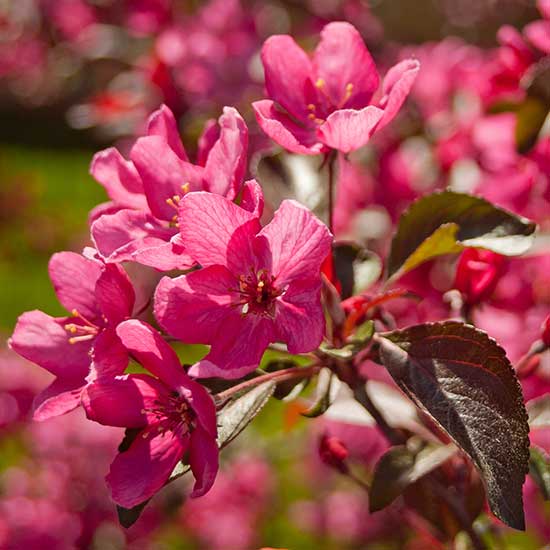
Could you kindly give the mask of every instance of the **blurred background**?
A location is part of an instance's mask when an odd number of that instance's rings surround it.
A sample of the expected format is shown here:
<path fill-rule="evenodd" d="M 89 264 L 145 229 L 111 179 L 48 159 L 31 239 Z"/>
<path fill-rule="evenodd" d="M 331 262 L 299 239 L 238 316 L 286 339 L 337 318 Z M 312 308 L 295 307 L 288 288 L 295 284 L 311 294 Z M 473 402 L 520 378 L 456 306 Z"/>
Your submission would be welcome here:
<path fill-rule="evenodd" d="M 252 162 L 270 147 L 256 125 L 249 103 L 263 96 L 259 50 L 266 37 L 275 33 L 291 33 L 307 49 L 315 45 L 320 28 L 330 20 L 349 20 L 360 30 L 382 71 L 410 50 L 434 72 L 471 44 L 471 59 L 485 58 L 498 46 L 497 33 L 504 24 L 520 29 L 541 17 L 533 0 L 315 0 L 295 1 L 229 0 L 191 1 L 169 0 L 0 0 L 0 315 L 0 341 L 4 344 L 23 310 L 40 309 L 54 315 L 63 315 L 47 275 L 49 255 L 60 250 L 81 250 L 88 242 L 88 212 L 107 198 L 103 189 L 87 174 L 91 157 L 98 150 L 114 144 L 124 152 L 143 129 L 148 114 L 164 102 L 177 114 L 185 145 L 191 151 L 206 120 L 218 117 L 223 105 L 235 105 L 250 124 Z M 33 396 L 47 385 L 48 374 L 12 354 L 3 344 L 0 354 L 0 548 L 27 549 L 90 548 L 100 550 L 130 548 L 241 550 L 266 546 L 294 549 L 428 548 L 433 543 L 421 527 L 412 530 L 397 506 L 370 517 L 365 493 L 318 459 L 318 435 L 330 431 L 345 440 L 355 461 L 371 466 L 385 449 L 385 442 L 368 423 L 344 424 L 335 419 L 304 420 L 293 405 L 277 400 L 270 404 L 238 442 L 224 453 L 223 469 L 211 494 L 194 502 L 184 501 L 185 480 L 163 491 L 129 531 L 119 526 L 103 480 L 121 437 L 120 431 L 85 422 L 81 410 L 41 424 L 28 420 Z M 501 528 L 495 536 L 495 548 L 539 548 L 549 538 L 550 512 L 536 495 L 528 531 L 524 535 Z M 424 149 L 415 147 L 407 161 L 425 177 L 431 173 L 422 162 Z M 436 61 L 417 46 L 443 41 L 445 45 Z M 418 107 L 411 105 L 403 127 L 413 136 Z M 267 160 L 264 173 L 280 173 L 280 160 Z M 472 70 L 481 80 L 488 75 L 483 64 Z"/>

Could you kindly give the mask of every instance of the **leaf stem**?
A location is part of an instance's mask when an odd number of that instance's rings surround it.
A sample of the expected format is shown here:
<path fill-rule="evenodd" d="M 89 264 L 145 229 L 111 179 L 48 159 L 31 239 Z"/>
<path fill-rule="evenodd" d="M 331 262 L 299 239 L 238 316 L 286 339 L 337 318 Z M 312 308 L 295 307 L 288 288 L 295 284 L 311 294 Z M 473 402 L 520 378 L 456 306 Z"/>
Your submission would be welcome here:
<path fill-rule="evenodd" d="M 216 402 L 223 402 L 235 394 L 247 389 L 254 387 L 265 382 L 273 380 L 279 382 L 296 378 L 304 378 L 318 373 L 321 368 L 320 364 L 316 364 L 305 367 L 292 367 L 269 373 L 247 380 L 215 395 Z"/>

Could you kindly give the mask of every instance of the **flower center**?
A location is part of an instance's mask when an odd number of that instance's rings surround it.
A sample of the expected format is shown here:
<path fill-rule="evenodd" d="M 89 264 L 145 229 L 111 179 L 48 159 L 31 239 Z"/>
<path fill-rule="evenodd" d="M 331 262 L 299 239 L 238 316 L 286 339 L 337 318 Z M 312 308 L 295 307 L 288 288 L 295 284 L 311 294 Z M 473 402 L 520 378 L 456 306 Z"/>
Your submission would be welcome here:
<path fill-rule="evenodd" d="M 64 327 L 67 332 L 73 335 L 69 339 L 69 343 L 72 344 L 93 339 L 99 332 L 101 328 L 89 320 L 75 309 L 71 312 L 73 319 L 82 321 L 79 323 L 67 323 Z"/>
<path fill-rule="evenodd" d="M 306 106 L 309 112 L 308 117 L 311 121 L 318 125 L 323 124 L 329 115 L 336 110 L 342 109 L 350 98 L 353 92 L 354 87 L 353 83 L 347 83 L 344 89 L 344 93 L 338 102 L 335 104 L 326 89 L 326 83 L 324 79 L 318 78 L 314 85 L 318 93 L 318 100 L 317 104 L 311 103 Z"/>
<path fill-rule="evenodd" d="M 282 294 L 282 291 L 275 286 L 275 277 L 270 275 L 266 269 L 256 272 L 252 269 L 248 276 L 240 275 L 239 280 L 239 292 L 241 299 L 242 311 L 243 315 L 250 313 L 262 315 L 273 316 L 275 304 L 275 299 Z"/>
<path fill-rule="evenodd" d="M 151 407 L 142 409 L 142 414 L 147 414 L 154 418 L 153 425 L 146 429 L 142 433 L 142 437 L 146 438 L 150 435 L 157 432 L 163 434 L 168 431 L 178 432 L 182 435 L 193 430 L 195 426 L 195 413 L 185 398 L 181 396 L 175 391 L 165 400 L 155 400 Z"/>
<path fill-rule="evenodd" d="M 186 181 L 181 187 L 182 194 L 180 195 L 176 194 L 164 201 L 170 206 L 178 213 L 179 203 L 184 195 L 188 193 L 190 189 L 190 183 Z M 177 214 L 175 214 L 170 221 L 170 227 L 177 227 Z"/>

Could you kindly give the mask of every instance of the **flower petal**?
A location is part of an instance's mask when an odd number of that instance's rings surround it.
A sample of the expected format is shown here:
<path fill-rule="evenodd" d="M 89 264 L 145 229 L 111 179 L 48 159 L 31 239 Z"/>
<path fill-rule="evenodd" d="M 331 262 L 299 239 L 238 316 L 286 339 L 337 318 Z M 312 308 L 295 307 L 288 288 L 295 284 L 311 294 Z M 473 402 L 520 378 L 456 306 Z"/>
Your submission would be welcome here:
<path fill-rule="evenodd" d="M 539 50 L 545 54 L 550 54 L 550 20 L 542 20 L 529 23 L 524 29 L 523 31 L 527 39 Z"/>
<path fill-rule="evenodd" d="M 211 351 L 205 358 L 194 365 L 189 370 L 189 374 L 199 378 L 217 377 L 228 379 L 234 379 L 243 377 L 257 368 L 268 345 L 276 339 L 275 329 L 272 320 L 259 316 L 251 314 L 243 317 L 238 311 L 233 310 L 226 318 L 211 343 Z"/>
<path fill-rule="evenodd" d="M 125 271 L 120 265 L 114 264 L 106 264 L 96 284 L 96 298 L 102 313 L 111 324 L 115 325 L 121 322 L 132 314 L 135 301 L 135 293 L 132 283 Z"/>
<path fill-rule="evenodd" d="M 311 103 L 315 95 L 314 87 L 311 81 L 312 65 L 310 58 L 296 43 L 292 37 L 287 35 L 273 35 L 266 40 L 262 48 L 261 57 L 264 68 L 266 90 L 269 97 L 279 104 L 297 119 L 306 121 L 309 113 L 306 106 Z"/>
<path fill-rule="evenodd" d="M 198 140 L 197 147 L 197 164 L 201 166 L 205 166 L 210 152 L 215 143 L 217 142 L 220 136 L 220 127 L 215 119 L 208 119 L 206 122 L 202 133 Z"/>
<path fill-rule="evenodd" d="M 161 326 L 171 334 L 183 342 L 209 344 L 213 341 L 222 323 L 232 309 L 232 296 L 230 292 L 232 288 L 238 289 L 238 279 L 222 266 L 210 266 L 173 279 L 165 277 L 159 282 L 155 295 L 155 316 Z"/>
<path fill-rule="evenodd" d="M 164 486 L 177 463 L 183 456 L 190 440 L 187 436 L 182 437 L 168 430 L 167 432 L 150 437 L 137 436 L 127 451 L 118 454 L 112 464 L 106 480 L 111 490 L 112 498 L 117 504 L 126 508 L 131 508 L 149 499 Z"/>
<path fill-rule="evenodd" d="M 292 200 L 284 200 L 276 212 L 271 222 L 263 228 L 257 237 L 267 241 L 271 254 L 271 266 L 272 274 L 276 277 L 278 285 L 284 285 L 296 278 L 303 279 L 317 279 L 320 275 L 320 266 L 330 251 L 332 240 L 332 236 L 326 225 L 316 218 L 309 209 Z"/>
<path fill-rule="evenodd" d="M 378 125 L 377 130 L 383 128 L 395 117 L 408 95 L 417 77 L 420 68 L 420 64 L 417 60 L 411 59 L 407 59 L 397 64 L 390 69 L 384 78 L 382 86 L 383 97 L 380 101 L 380 107 L 384 109 L 384 115 Z"/>
<path fill-rule="evenodd" d="M 106 377 L 111 377 L 123 374 L 128 365 L 129 359 L 127 350 L 122 344 L 113 328 L 107 328 L 100 333 L 95 339 L 92 348 L 91 358 L 92 356 L 91 373 L 88 380 Z"/>
<path fill-rule="evenodd" d="M 70 312 L 75 308 L 82 315 L 90 320 L 97 318 L 100 314 L 96 303 L 95 292 L 95 286 L 102 270 L 102 264 L 74 252 L 61 252 L 53 255 L 50 260 L 48 270 L 57 296 L 61 304 Z"/>
<path fill-rule="evenodd" d="M 240 206 L 254 215 L 259 218 L 262 216 L 264 205 L 264 198 L 262 189 L 259 183 L 254 178 L 245 182 L 243 186 L 242 196 Z"/>
<path fill-rule="evenodd" d="M 286 150 L 299 154 L 312 155 L 320 154 L 323 150 L 323 144 L 317 141 L 315 133 L 315 128 L 298 126 L 290 117 L 276 109 L 273 101 L 269 100 L 256 101 L 252 104 L 258 124 L 267 135 Z"/>
<path fill-rule="evenodd" d="M 318 132 L 319 138 L 326 146 L 344 153 L 348 153 L 357 150 L 366 144 L 384 115 L 384 111 L 374 106 L 368 106 L 360 110 L 346 109 L 336 111 L 330 114 L 326 121 L 320 126 Z"/>
<path fill-rule="evenodd" d="M 78 407 L 81 403 L 81 395 L 86 383 L 83 379 L 77 380 L 70 380 L 58 378 L 51 383 L 47 388 L 35 397 L 33 404 L 33 420 L 38 421 L 42 421 L 68 413 Z"/>
<path fill-rule="evenodd" d="M 123 344 L 137 361 L 150 372 L 171 387 L 179 387 L 187 377 L 175 352 L 156 330 L 146 323 L 138 320 L 129 320 L 120 324 L 116 329 L 117 333 Z"/>
<path fill-rule="evenodd" d="M 148 121 L 147 135 L 152 136 L 160 136 L 164 138 L 174 153 L 183 161 L 190 162 L 182 143 L 175 117 L 169 107 L 163 104 L 160 108 L 151 114 Z"/>
<path fill-rule="evenodd" d="M 176 213 L 173 207 L 166 202 L 174 196 L 182 196 L 187 189 L 183 187 L 188 184 L 190 190 L 198 190 L 203 188 L 203 168 L 181 160 L 174 152 L 165 139 L 159 136 L 149 136 L 138 139 L 132 149 L 130 156 L 136 167 L 142 179 L 149 207 L 154 216 L 160 219 L 170 221 Z"/>
<path fill-rule="evenodd" d="M 333 22 L 326 25 L 321 32 L 321 40 L 314 53 L 313 63 L 316 80 L 320 78 L 324 83 L 323 92 L 328 94 L 333 106 L 360 109 L 368 105 L 379 84 L 379 78 L 375 64 L 360 34 L 353 25 L 346 22 Z M 348 92 L 348 87 L 351 83 L 352 90 Z"/>
<path fill-rule="evenodd" d="M 321 286 L 320 281 L 312 282 L 299 282 L 290 284 L 286 292 L 277 303 L 277 311 L 276 324 L 280 339 L 286 343 L 290 353 L 305 353 L 317 349 L 323 339 L 325 328 L 325 320 L 321 304 L 320 294 Z"/>
<path fill-rule="evenodd" d="M 220 134 L 218 139 L 209 152 L 205 167 L 204 176 L 208 191 L 225 196 L 230 199 L 234 199 L 239 193 L 247 166 L 248 130 L 245 122 L 237 110 L 231 107 L 224 107 L 223 113 L 219 120 Z"/>
<path fill-rule="evenodd" d="M 65 328 L 65 324 L 74 322 L 78 324 L 74 318 L 54 318 L 38 310 L 34 310 L 21 315 L 18 320 L 9 344 L 14 351 L 26 359 L 39 365 L 55 375 L 72 380 L 83 380 L 88 374 L 91 361 L 89 355 L 91 341 L 83 341 L 70 344 L 69 339 L 70 335 Z"/>
<path fill-rule="evenodd" d="M 214 483 L 219 467 L 219 451 L 215 436 L 213 436 L 198 426 L 192 433 L 190 437 L 189 460 L 192 471 L 196 481 L 190 496 L 194 498 L 202 496 L 210 490 Z"/>
<path fill-rule="evenodd" d="M 146 375 L 135 374 L 112 378 L 105 378 L 89 384 L 82 393 L 82 403 L 88 418 L 103 425 L 130 428 L 141 428 L 155 422 L 156 418 L 155 413 L 145 410 L 156 408 L 155 402 L 168 398 L 168 390 L 162 383 L 150 376 Z"/>
<path fill-rule="evenodd" d="M 259 219 L 252 213 L 238 206 L 229 200 L 219 195 L 205 192 L 188 193 L 181 201 L 178 218 L 180 232 L 187 253 L 197 262 L 204 267 L 212 265 L 225 265 L 234 273 L 242 273 L 243 268 L 247 271 L 253 263 L 254 254 L 251 249 L 252 238 L 260 229 Z"/>
<path fill-rule="evenodd" d="M 118 205 L 130 208 L 147 208 L 147 202 L 145 196 L 142 182 L 132 162 L 125 160 L 117 149 L 111 147 L 95 154 L 90 167 L 90 173 L 106 190 L 109 197 Z"/>

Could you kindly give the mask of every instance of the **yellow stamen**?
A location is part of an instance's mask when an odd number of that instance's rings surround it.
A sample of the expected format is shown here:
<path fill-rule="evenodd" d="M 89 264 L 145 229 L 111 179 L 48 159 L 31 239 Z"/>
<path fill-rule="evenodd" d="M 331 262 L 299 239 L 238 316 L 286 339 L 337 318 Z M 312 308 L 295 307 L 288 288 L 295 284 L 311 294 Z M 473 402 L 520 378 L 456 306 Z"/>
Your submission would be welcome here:
<path fill-rule="evenodd" d="M 325 83 L 324 79 L 320 78 L 319 77 L 315 83 L 315 85 L 318 89 L 322 89 L 325 85 Z"/>

